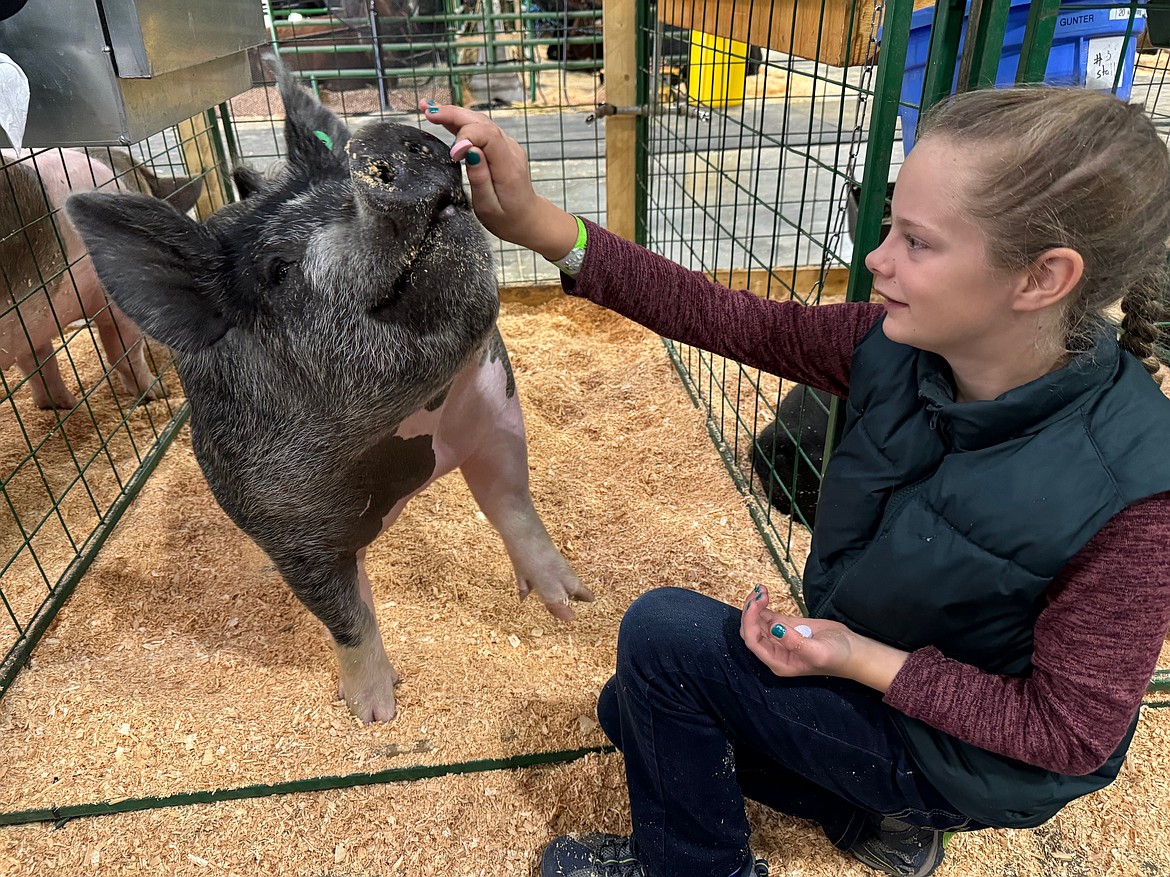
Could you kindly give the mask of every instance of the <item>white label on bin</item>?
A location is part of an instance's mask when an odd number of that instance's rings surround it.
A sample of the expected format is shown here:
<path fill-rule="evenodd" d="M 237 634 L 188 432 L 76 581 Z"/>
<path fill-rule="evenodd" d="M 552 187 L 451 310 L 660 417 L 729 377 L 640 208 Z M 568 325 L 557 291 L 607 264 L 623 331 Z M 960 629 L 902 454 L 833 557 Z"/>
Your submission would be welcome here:
<path fill-rule="evenodd" d="M 1088 40 L 1088 47 L 1085 83 L 1087 88 L 1108 90 L 1113 88 L 1115 78 L 1122 60 L 1123 36 L 1095 38 Z"/>
<path fill-rule="evenodd" d="M 1127 20 L 1130 16 L 1131 10 L 1126 8 L 1113 8 L 1109 10 L 1109 20 Z M 1146 10 L 1139 8 L 1135 10 L 1135 18 L 1146 18 Z"/>
<path fill-rule="evenodd" d="M 30 89 L 26 74 L 8 55 L 0 53 L 0 125 L 18 155 L 21 151 L 29 109 Z"/>

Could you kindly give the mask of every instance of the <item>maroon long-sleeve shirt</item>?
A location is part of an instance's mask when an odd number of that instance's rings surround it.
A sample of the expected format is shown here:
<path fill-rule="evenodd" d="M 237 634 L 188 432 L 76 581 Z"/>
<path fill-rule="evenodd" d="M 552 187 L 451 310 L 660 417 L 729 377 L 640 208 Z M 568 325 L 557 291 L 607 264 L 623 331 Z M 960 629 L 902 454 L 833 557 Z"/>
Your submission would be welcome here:
<path fill-rule="evenodd" d="M 1170 493 L 1161 493 L 1123 509 L 1074 556 L 1047 589 L 1047 603 L 1035 625 L 1032 675 L 1022 678 L 994 675 L 948 658 L 932 646 L 912 652 L 885 695 L 885 703 L 969 743 L 1062 774 L 1086 774 L 1098 768 L 1117 748 L 1141 702 L 1170 623 Z M 587 255 L 577 281 L 563 278 L 566 291 L 616 311 L 664 336 L 840 396 L 847 395 L 854 348 L 883 312 L 881 305 L 866 303 L 809 306 L 763 299 L 748 291 L 732 291 L 589 223 Z"/>

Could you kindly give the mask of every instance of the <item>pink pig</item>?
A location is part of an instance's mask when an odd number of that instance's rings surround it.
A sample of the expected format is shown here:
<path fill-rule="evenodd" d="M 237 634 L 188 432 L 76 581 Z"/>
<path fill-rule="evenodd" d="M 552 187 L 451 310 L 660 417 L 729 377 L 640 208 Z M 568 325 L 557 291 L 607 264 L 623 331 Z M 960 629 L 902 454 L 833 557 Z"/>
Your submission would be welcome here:
<path fill-rule="evenodd" d="M 167 393 L 146 363 L 142 332 L 107 298 L 79 236 L 61 208 L 69 194 L 100 189 L 107 191 L 154 188 L 155 176 L 140 166 L 133 169 L 129 154 L 110 150 L 93 150 L 103 161 L 80 150 L 52 150 L 19 160 L 9 151 L 0 152 L 0 303 L 0 369 L 7 369 L 15 362 L 27 377 L 37 407 L 71 409 L 77 402 L 63 382 L 56 359 L 57 339 L 66 327 L 78 320 L 94 320 L 105 353 L 125 390 L 134 398 L 160 399 Z M 107 163 L 121 165 L 118 177 Z M 185 194 L 193 204 L 193 191 Z"/>

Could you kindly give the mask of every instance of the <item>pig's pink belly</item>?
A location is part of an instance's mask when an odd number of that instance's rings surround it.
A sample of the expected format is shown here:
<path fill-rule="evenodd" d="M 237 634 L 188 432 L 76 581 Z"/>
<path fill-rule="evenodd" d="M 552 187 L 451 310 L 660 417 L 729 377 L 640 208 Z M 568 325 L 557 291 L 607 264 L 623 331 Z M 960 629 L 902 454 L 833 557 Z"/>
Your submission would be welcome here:
<path fill-rule="evenodd" d="M 523 424 L 518 398 L 506 396 L 507 376 L 502 360 L 485 358 L 482 367 L 478 357 L 456 377 L 442 405 L 434 411 L 421 410 L 409 416 L 394 434 L 402 439 L 431 434 L 435 465 L 432 476 L 417 490 L 395 504 L 383 518 L 382 531 L 390 526 L 410 500 L 437 479 L 457 468 L 473 454 L 489 442 L 504 441 L 523 441 Z"/>

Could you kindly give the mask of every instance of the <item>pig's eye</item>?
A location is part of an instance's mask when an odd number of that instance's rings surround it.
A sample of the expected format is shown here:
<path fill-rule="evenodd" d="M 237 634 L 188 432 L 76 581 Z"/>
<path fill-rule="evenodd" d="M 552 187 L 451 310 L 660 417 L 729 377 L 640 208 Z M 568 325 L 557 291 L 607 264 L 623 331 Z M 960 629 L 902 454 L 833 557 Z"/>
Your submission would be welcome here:
<path fill-rule="evenodd" d="M 278 259 L 270 262 L 267 267 L 267 277 L 270 284 L 274 286 L 278 286 L 284 283 L 290 270 L 294 263 Z"/>

